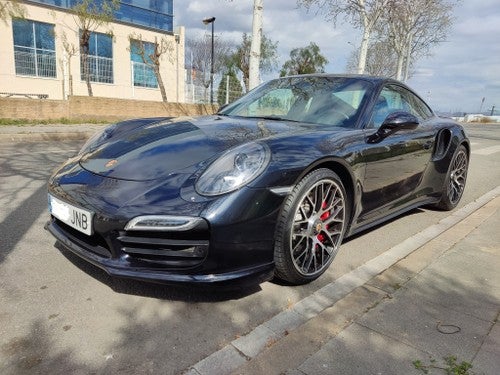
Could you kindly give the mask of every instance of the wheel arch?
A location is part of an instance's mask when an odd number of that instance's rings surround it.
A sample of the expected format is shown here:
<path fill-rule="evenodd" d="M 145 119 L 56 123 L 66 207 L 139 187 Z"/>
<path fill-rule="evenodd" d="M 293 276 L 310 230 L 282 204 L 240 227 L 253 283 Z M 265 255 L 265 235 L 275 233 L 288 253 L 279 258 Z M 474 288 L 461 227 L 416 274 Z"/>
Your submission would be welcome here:
<path fill-rule="evenodd" d="M 467 154 L 467 155 L 470 160 L 471 148 L 470 143 L 466 140 L 462 140 L 460 144 L 459 145 L 459 146 L 462 145 L 465 147 Z"/>
<path fill-rule="evenodd" d="M 295 185 L 304 177 L 311 172 L 318 169 L 325 168 L 330 170 L 337 174 L 343 183 L 347 196 L 349 207 L 349 214 L 346 232 L 348 234 L 354 215 L 354 205 L 357 200 L 358 193 L 356 189 L 356 179 L 350 165 L 345 160 L 337 158 L 325 158 L 316 161 L 307 167 L 298 177 L 294 183 Z"/>

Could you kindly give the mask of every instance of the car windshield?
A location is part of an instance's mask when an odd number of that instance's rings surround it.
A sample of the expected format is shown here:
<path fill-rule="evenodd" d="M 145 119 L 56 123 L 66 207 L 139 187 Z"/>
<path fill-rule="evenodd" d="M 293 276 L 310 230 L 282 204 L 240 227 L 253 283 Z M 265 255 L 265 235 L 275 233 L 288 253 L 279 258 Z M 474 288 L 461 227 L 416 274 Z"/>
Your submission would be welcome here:
<path fill-rule="evenodd" d="M 358 78 L 322 76 L 295 76 L 282 78 L 270 81 L 260 86 L 243 97 L 219 111 L 221 115 L 282 120 L 302 122 L 332 126 L 350 127 L 355 125 L 361 108 L 365 100 L 367 91 L 372 86 L 369 82 Z"/>

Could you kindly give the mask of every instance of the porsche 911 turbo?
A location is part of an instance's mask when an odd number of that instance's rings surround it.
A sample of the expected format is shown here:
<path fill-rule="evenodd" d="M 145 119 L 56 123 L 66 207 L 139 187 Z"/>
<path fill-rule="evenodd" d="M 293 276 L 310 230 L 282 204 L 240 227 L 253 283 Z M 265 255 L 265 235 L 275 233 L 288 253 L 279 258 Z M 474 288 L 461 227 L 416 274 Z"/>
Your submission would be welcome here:
<path fill-rule="evenodd" d="M 292 284 L 304 284 L 316 279 L 328 269 L 344 239 L 420 206 L 450 210 L 458 205 L 465 188 L 470 152 L 469 141 L 461 125 L 450 119 L 437 116 L 419 96 L 401 82 L 380 77 L 318 74 L 286 77 L 266 82 L 213 115 L 199 117 L 149 118 L 120 122 L 106 128 L 91 138 L 78 153 L 55 171 L 47 183 L 50 218 L 45 228 L 67 249 L 113 276 L 166 283 L 222 284 L 244 282 L 260 282 L 276 277 Z"/>

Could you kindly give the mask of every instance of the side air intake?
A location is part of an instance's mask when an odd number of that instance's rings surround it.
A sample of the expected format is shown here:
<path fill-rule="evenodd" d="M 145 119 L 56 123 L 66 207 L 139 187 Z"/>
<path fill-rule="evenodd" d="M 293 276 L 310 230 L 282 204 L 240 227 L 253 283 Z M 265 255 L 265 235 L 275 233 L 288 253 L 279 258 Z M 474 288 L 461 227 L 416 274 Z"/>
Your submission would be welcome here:
<path fill-rule="evenodd" d="M 450 145 L 452 137 L 451 131 L 448 129 L 443 129 L 441 130 L 440 130 L 436 138 L 436 146 L 434 152 L 434 160 L 438 160 L 443 158 L 446 154 Z"/>

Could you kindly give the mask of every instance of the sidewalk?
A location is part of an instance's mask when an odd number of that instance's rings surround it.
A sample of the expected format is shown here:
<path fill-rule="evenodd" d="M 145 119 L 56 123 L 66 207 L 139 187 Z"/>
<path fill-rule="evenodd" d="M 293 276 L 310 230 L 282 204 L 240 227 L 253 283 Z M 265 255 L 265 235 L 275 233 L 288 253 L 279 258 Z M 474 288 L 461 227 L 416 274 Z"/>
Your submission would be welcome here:
<path fill-rule="evenodd" d="M 444 374 L 460 366 L 473 365 L 467 374 L 500 374 L 500 327 L 498 321 L 500 309 L 500 195 L 458 223 L 383 272 L 275 343 L 269 343 L 268 348 L 231 373 L 240 374 L 283 374 L 291 375 L 344 374 L 423 374 L 425 369 L 430 374 Z"/>
<path fill-rule="evenodd" d="M 39 124 L 37 125 L 0 125 L 0 142 L 28 142 L 51 141 L 74 140 L 84 141 L 94 134 L 98 130 L 108 125 L 106 124 Z"/>
<path fill-rule="evenodd" d="M 320 289 L 187 369 L 184 373 L 188 375 L 263 374 L 311 375 L 322 374 L 424 374 L 477 374 L 496 375 L 500 366 L 500 328 L 498 324 L 500 309 L 500 220 L 500 186 L 465 206 L 450 213 L 448 217 L 418 233 Z"/>

